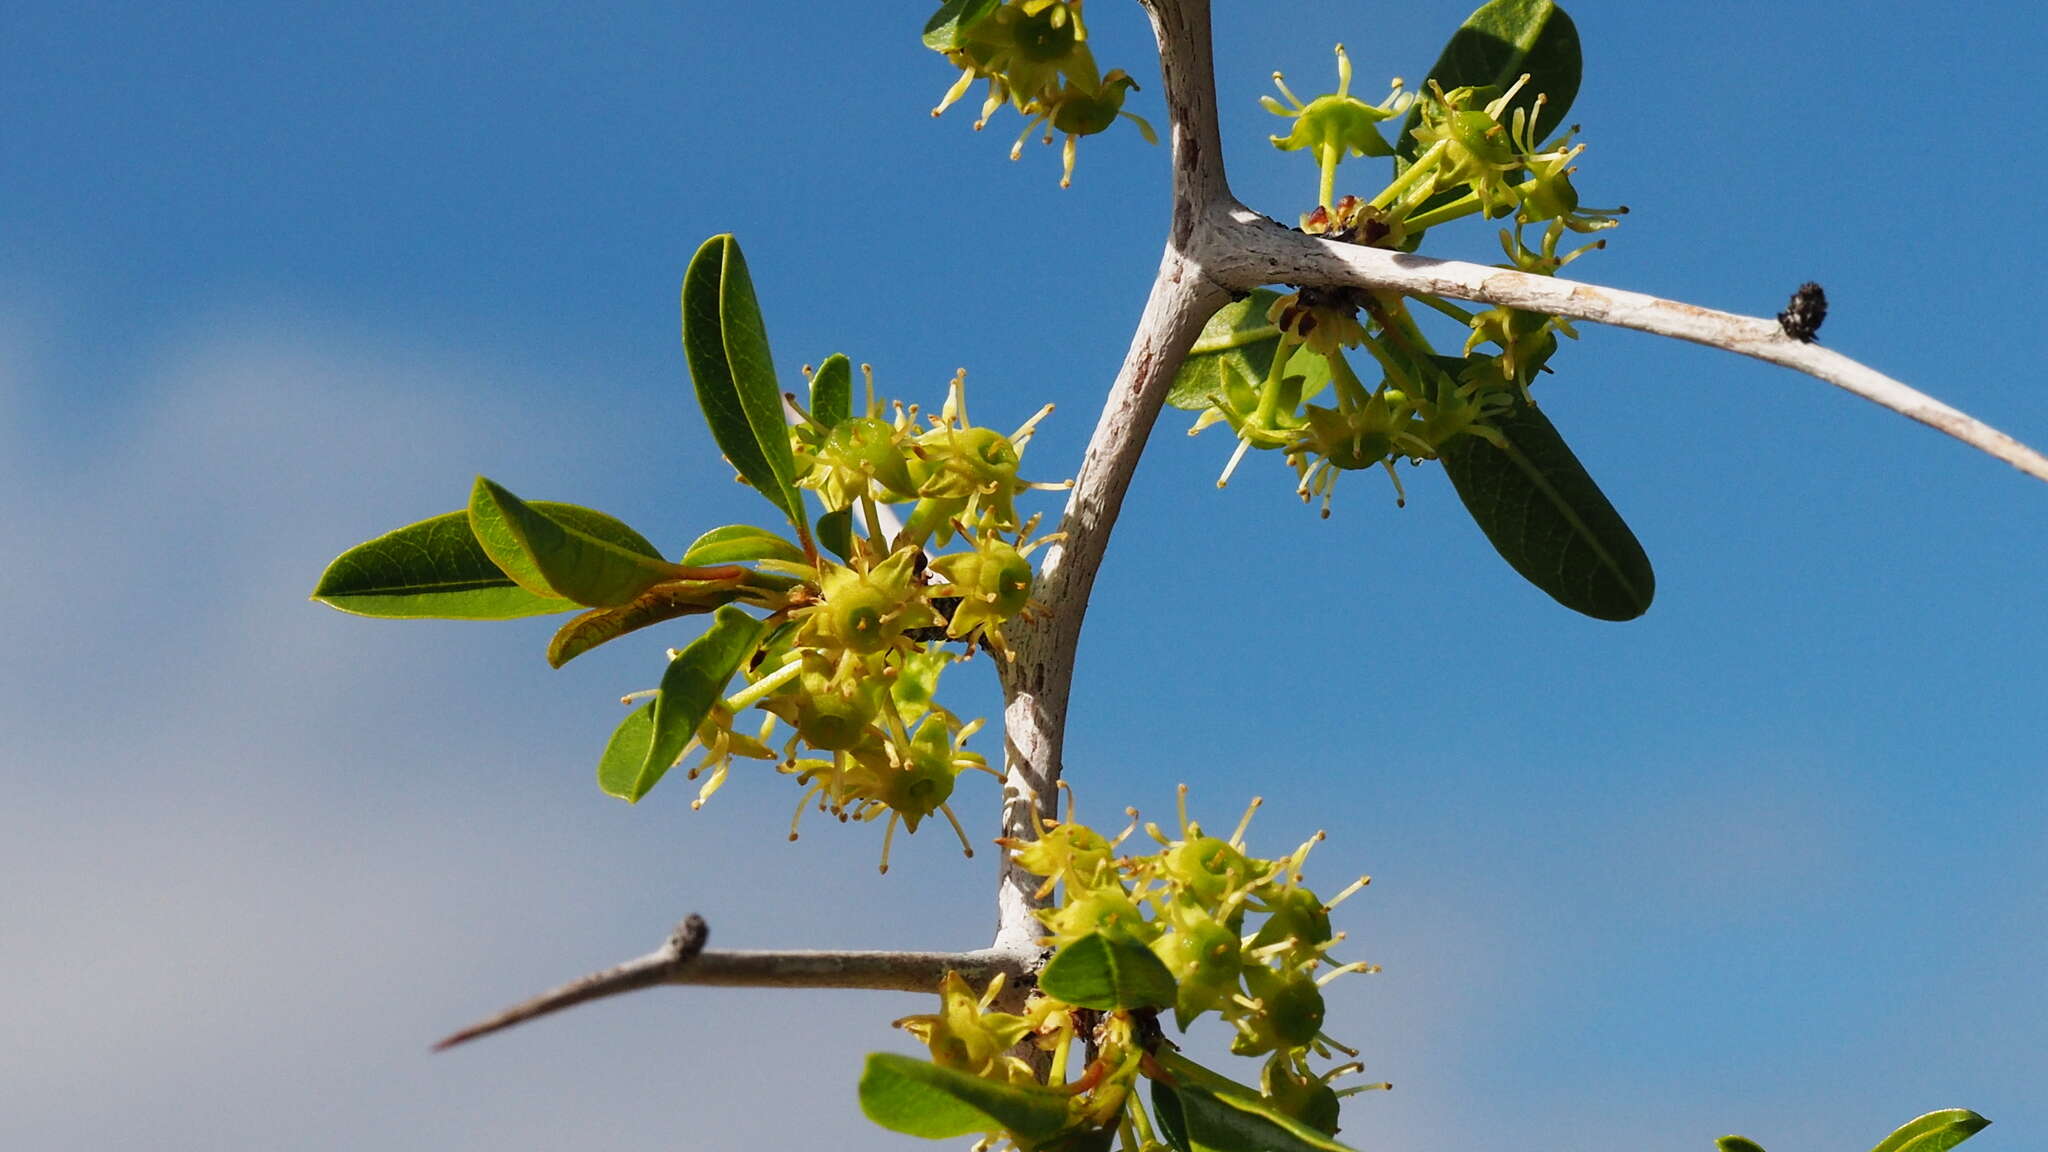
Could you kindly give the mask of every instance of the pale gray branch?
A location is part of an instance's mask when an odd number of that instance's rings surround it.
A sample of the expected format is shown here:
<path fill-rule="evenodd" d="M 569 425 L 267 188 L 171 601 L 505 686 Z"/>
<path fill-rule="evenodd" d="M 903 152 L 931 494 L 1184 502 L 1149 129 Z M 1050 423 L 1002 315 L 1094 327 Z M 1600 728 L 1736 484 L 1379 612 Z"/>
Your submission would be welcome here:
<path fill-rule="evenodd" d="M 1019 982 L 1034 970 L 1036 952 L 1005 952 L 992 949 L 964 952 L 852 951 L 702 951 L 708 932 L 700 918 L 692 916 L 656 951 L 572 981 L 520 1003 L 445 1038 L 433 1047 L 438 1051 L 586 1002 L 661 985 L 857 989 L 935 993 L 947 971 L 957 971 L 978 987 L 1002 973 Z"/>
<path fill-rule="evenodd" d="M 1172 218 L 1159 274 L 1087 451 L 1060 526 L 1065 540 L 1046 551 L 1033 619 L 1007 628 L 1016 657 L 1004 670 L 1006 761 L 1003 827 L 1006 837 L 1035 838 L 1032 814 L 1052 815 L 1061 774 L 1064 731 L 1073 671 L 1087 600 L 1122 501 L 1174 373 L 1205 320 L 1228 296 L 1272 284 L 1367 287 L 1499 304 L 1644 331 L 1734 351 L 1805 372 L 1954 436 L 2037 477 L 2048 480 L 2048 459 L 1990 427 L 1829 349 L 1791 339 L 1775 322 L 1567 280 L 1332 242 L 1291 230 L 1240 205 L 1229 192 L 1218 130 L 1208 0 L 1142 0 L 1157 39 L 1172 154 Z M 999 886 L 997 947 L 1022 950 L 1039 936 L 1037 880 L 1005 859 Z"/>
<path fill-rule="evenodd" d="M 1016 656 L 1002 668 L 1007 746 L 1002 830 L 1008 837 L 1036 838 L 1032 815 L 1054 812 L 1072 675 L 1087 601 L 1124 497 L 1174 375 L 1207 318 L 1233 295 L 1269 284 L 1364 287 L 1485 302 L 1640 330 L 1737 352 L 1805 372 L 1954 436 L 2039 478 L 2048 479 L 2048 459 L 1950 407 L 1828 349 L 1790 339 L 1775 322 L 1567 280 L 1330 242 L 1288 229 L 1242 206 L 1229 193 L 1221 152 L 1210 40 L 1209 0 L 1143 0 L 1158 42 L 1172 156 L 1172 218 L 1158 275 L 1080 468 L 1060 525 L 1063 538 L 1046 550 L 1033 615 L 1004 629 Z M 559 987 L 448 1037 L 441 1049 L 590 1000 L 663 984 L 934 991 L 947 971 L 957 971 L 977 986 L 1006 973 L 1020 992 L 1039 961 L 1038 879 L 1017 869 L 1006 853 L 999 882 L 997 934 L 991 949 L 962 952 L 703 952 L 703 924 L 693 916 L 662 949 Z"/>
<path fill-rule="evenodd" d="M 1166 251 L 1120 372 L 1111 388 L 1059 526 L 1064 537 L 1044 554 L 1032 620 L 1005 629 L 1015 656 L 1004 668 L 1006 761 L 1003 830 L 1006 837 L 1034 840 L 1033 814 L 1055 812 L 1068 699 L 1087 600 L 1124 497 L 1174 375 L 1208 317 L 1230 297 L 1227 289 L 1207 277 L 1189 253 L 1209 203 L 1230 200 L 1222 166 L 1210 53 L 1208 0 L 1143 0 L 1158 39 L 1172 150 L 1172 215 Z M 1019 870 L 1006 852 L 999 880 L 996 949 L 1028 950 L 1044 932 L 1037 918 L 1039 878 Z"/>
<path fill-rule="evenodd" d="M 1196 257 L 1207 276 L 1240 292 L 1268 284 L 1362 287 L 1470 300 L 1565 316 L 1698 343 L 1778 364 L 1815 377 L 1934 428 L 2038 478 L 2048 481 L 2048 457 L 1959 411 L 1835 351 L 1788 337 L 1775 320 L 1739 315 L 1633 292 L 1472 263 L 1435 259 L 1324 240 L 1288 229 L 1235 203 L 1207 205 L 1209 226 L 1198 229 Z"/>

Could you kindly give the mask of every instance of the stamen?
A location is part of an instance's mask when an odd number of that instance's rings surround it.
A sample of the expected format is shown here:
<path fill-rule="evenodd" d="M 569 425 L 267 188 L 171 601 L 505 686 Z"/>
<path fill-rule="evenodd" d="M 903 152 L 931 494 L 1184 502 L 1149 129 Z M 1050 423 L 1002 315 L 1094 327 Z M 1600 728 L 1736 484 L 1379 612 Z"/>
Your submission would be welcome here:
<path fill-rule="evenodd" d="M 1250 802 L 1228 842 L 1232 847 L 1242 850 L 1244 846 L 1244 836 L 1249 824 L 1257 810 L 1261 807 L 1263 802 L 1262 797 L 1255 796 Z"/>
<path fill-rule="evenodd" d="M 693 811 L 700 810 L 704 805 L 723 785 L 728 777 L 728 764 L 722 761 L 713 771 L 700 790 L 698 796 L 691 805 Z"/>
<path fill-rule="evenodd" d="M 1405 508 L 1405 490 L 1393 462 L 1389 459 L 1383 459 L 1379 462 L 1384 466 L 1393 483 L 1397 496 L 1397 508 Z M 1325 513 L 1327 517 L 1327 508 Z"/>
<path fill-rule="evenodd" d="M 1275 85 L 1296 111 L 1306 106 L 1285 84 L 1283 74 L 1276 70 L 1272 75 Z"/>
<path fill-rule="evenodd" d="M 1333 908 L 1370 884 L 1372 878 L 1368 875 L 1360 877 L 1336 896 L 1325 904 L 1326 909 Z"/>
<path fill-rule="evenodd" d="M 1230 478 L 1246 453 L 1250 445 L 1249 439 L 1240 436 L 1237 446 L 1217 482 L 1218 489 L 1226 488 Z"/>
<path fill-rule="evenodd" d="M 1325 987 L 1333 980 L 1346 973 L 1375 973 L 1380 971 L 1379 966 L 1364 962 L 1355 962 L 1334 968 L 1315 980 L 1317 988 Z"/>
<path fill-rule="evenodd" d="M 955 832 L 962 846 L 964 855 L 971 859 L 974 855 L 973 849 L 959 821 L 948 804 L 942 803 L 939 808 Z"/>
<path fill-rule="evenodd" d="M 1135 832 L 1138 826 L 1139 812 L 1136 807 L 1126 807 L 1126 813 L 1130 822 L 1116 837 L 1109 841 L 1109 848 L 1114 849 L 1120 846 L 1122 842 Z"/>
<path fill-rule="evenodd" d="M 1011 435 L 1010 439 L 1014 447 L 1021 453 L 1031 438 L 1040 422 L 1054 411 L 1054 405 L 1049 402 L 1029 418 Z"/>
<path fill-rule="evenodd" d="M 965 95 L 977 75 L 973 68 L 963 69 L 961 75 L 945 94 L 940 103 L 932 109 L 931 116 L 938 117 L 950 106 Z"/>

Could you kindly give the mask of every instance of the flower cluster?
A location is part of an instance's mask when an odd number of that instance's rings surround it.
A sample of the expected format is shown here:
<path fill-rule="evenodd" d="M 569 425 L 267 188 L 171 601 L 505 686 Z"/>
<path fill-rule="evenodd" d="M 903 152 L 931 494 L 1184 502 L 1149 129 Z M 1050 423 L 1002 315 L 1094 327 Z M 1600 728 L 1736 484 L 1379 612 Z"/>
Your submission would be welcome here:
<path fill-rule="evenodd" d="M 1337 964 L 1328 954 L 1344 938 L 1330 927 L 1329 909 L 1365 885 L 1363 878 L 1327 903 L 1303 885 L 1302 867 L 1319 834 L 1286 856 L 1266 860 L 1248 854 L 1243 840 L 1256 800 L 1229 839 L 1217 838 L 1186 817 L 1186 787 L 1181 788 L 1178 834 L 1143 825 L 1155 849 L 1139 855 L 1122 851 L 1138 821 L 1112 840 L 1073 819 L 1040 819 L 1040 836 L 1029 842 L 1003 841 L 1020 868 L 1044 880 L 1038 898 L 1059 897 L 1041 914 L 1053 952 L 1036 989 L 1015 1013 L 995 1010 L 1001 979 L 979 995 L 958 975 L 948 976 L 938 1012 L 897 1021 L 927 1044 L 936 1065 L 1008 1085 L 1060 1090 L 1069 1121 L 1059 1137 L 1120 1127 L 1132 1148 L 1161 1148 L 1132 1088 L 1141 1073 L 1171 1087 L 1191 1082 L 1258 1101 L 1260 1107 L 1325 1134 L 1336 1131 L 1340 1097 L 1382 1084 L 1333 1089 L 1331 1080 L 1361 1070 L 1355 1060 L 1317 1073 L 1310 1059 L 1357 1053 L 1325 1035 L 1322 987 L 1339 974 L 1377 969 L 1365 963 Z M 1094 1008 L 1061 1000 L 1068 953 L 1123 950 L 1125 970 L 1133 957 L 1157 968 L 1172 990 L 1152 1007 Z M 1183 1058 L 1159 1030 L 1156 1016 L 1169 1008 L 1179 1029 L 1212 1012 L 1234 1029 L 1233 1053 L 1264 1059 L 1257 1089 L 1230 1081 Z M 1056 1144 L 997 1129 L 988 1135 L 1027 1149 Z M 1019 1052 L 1043 1053 L 1036 1065 Z"/>
<path fill-rule="evenodd" d="M 1032 554 L 1055 536 L 1033 537 L 1037 518 L 1020 521 L 1015 502 L 1025 490 L 1066 488 L 1020 478 L 1020 456 L 1049 405 L 1008 435 L 968 422 L 962 372 L 954 378 L 939 415 L 920 418 L 917 408 L 877 403 L 869 373 L 865 409 L 831 418 L 809 413 L 791 430 L 798 486 L 816 491 L 825 507 L 813 556 L 787 540 L 758 567 L 793 584 L 743 673 L 747 686 L 711 711 L 693 743 L 705 753 L 689 774 L 704 777 L 697 807 L 723 786 L 734 758 L 772 760 L 806 787 L 789 834 L 794 840 L 802 813 L 811 806 L 845 820 L 888 819 L 882 866 L 898 819 L 912 832 L 934 812 L 944 815 L 973 855 L 947 803 L 960 773 L 971 769 L 1001 776 L 965 744 L 983 724 L 963 721 L 933 699 L 944 667 L 981 649 L 1007 659 L 1004 625 L 1027 612 L 1033 583 Z M 739 731 L 737 714 L 751 705 L 768 714 L 757 730 Z"/>
<path fill-rule="evenodd" d="M 1278 449 L 1295 470 L 1302 499 L 1320 498 L 1326 516 L 1338 473 L 1382 466 L 1402 498 L 1396 463 L 1435 459 L 1446 443 L 1463 435 L 1494 436 L 1490 422 L 1520 398 L 1571 327 L 1559 317 L 1501 307 L 1475 312 L 1435 298 L 1418 298 L 1429 309 L 1452 317 L 1467 329 L 1461 357 L 1437 356 L 1405 298 L 1360 290 L 1302 288 L 1271 300 L 1264 315 L 1277 342 L 1266 377 L 1246 394 L 1218 393 L 1198 418 L 1194 430 L 1228 422 L 1239 442 L 1219 482 L 1226 482 L 1249 448 Z M 1429 228 L 1463 217 L 1513 218 L 1499 236 L 1510 268 L 1547 276 L 1604 240 L 1559 253 L 1563 236 L 1613 228 L 1621 211 L 1583 208 L 1571 179 L 1584 145 L 1570 143 L 1575 129 L 1546 144 L 1535 135 L 1546 97 L 1518 103 L 1527 75 L 1498 94 L 1468 85 L 1445 90 L 1433 80 L 1418 94 L 1407 93 L 1397 78 L 1383 101 L 1371 105 L 1349 94 L 1352 66 L 1339 45 L 1337 91 L 1303 102 L 1274 74 L 1283 100 L 1265 97 L 1265 108 L 1292 121 L 1286 134 L 1271 137 L 1276 148 L 1312 154 L 1320 172 L 1318 203 L 1301 217 L 1301 231 L 1340 242 L 1412 252 Z M 1338 164 L 1357 156 L 1395 157 L 1396 177 L 1372 198 L 1335 194 Z M 1379 380 L 1369 385 L 1350 365 L 1344 353 L 1360 348 L 1377 363 Z M 1381 134 L 1381 123 L 1407 112 L 1410 126 L 1397 148 Z M 1531 227 L 1541 230 L 1532 244 L 1524 236 Z"/>
<path fill-rule="evenodd" d="M 1132 120 L 1148 142 L 1156 143 L 1156 135 L 1148 122 L 1122 109 L 1127 94 L 1138 86 L 1122 69 L 1100 72 L 1089 47 L 1081 0 L 948 0 L 928 22 L 924 41 L 960 69 L 960 76 L 933 111 L 935 117 L 963 97 L 977 80 L 986 81 L 986 97 L 974 126 L 979 131 L 1002 106 L 1012 105 L 1027 121 L 1011 150 L 1015 161 L 1033 132 L 1042 129 L 1048 145 L 1056 132 L 1064 135 L 1062 187 L 1071 186 L 1078 138 L 1107 130 L 1119 117 Z"/>

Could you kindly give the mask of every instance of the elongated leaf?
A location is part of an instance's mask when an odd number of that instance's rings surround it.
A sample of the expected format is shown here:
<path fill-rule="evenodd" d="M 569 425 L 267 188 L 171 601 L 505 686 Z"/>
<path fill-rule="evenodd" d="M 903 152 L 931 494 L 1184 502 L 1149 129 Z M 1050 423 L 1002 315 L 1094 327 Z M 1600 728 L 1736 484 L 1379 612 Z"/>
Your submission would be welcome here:
<path fill-rule="evenodd" d="M 801 502 L 793 486 L 794 465 L 780 389 L 775 377 L 764 326 L 746 263 L 734 238 L 720 234 L 702 244 L 686 271 L 681 298 L 682 340 L 698 399 L 716 443 L 741 476 L 797 524 L 802 524 Z"/>
<path fill-rule="evenodd" d="M 1449 41 L 1427 76 L 1447 92 L 1461 86 L 1490 87 L 1503 92 L 1526 72 L 1531 77 L 1512 103 L 1510 108 L 1532 109 L 1536 94 L 1547 96 L 1536 122 L 1535 138 L 1543 142 L 1563 123 L 1581 83 L 1582 60 L 1578 35 L 1570 17 L 1551 0 L 1491 0 L 1472 13 Z M 1411 109 L 1396 145 L 1396 154 L 1411 160 L 1419 151 L 1413 133 L 1420 122 L 1420 109 Z M 1500 118 L 1511 125 L 1511 110 Z"/>
<path fill-rule="evenodd" d="M 1745 1137 L 1737 1135 L 1730 1135 L 1716 1139 L 1717 1152 L 1766 1152 L 1763 1148 L 1755 1142 Z"/>
<path fill-rule="evenodd" d="M 685 567 L 737 563 L 770 559 L 802 564 L 805 560 L 802 550 L 775 533 L 751 525 L 729 525 L 709 530 L 691 544 L 680 561 Z"/>
<path fill-rule="evenodd" d="M 1474 434 L 1458 437 L 1442 447 L 1440 457 L 1463 503 L 1499 553 L 1520 574 L 1566 607 L 1601 620 L 1631 620 L 1646 611 L 1654 595 L 1654 572 L 1639 542 L 1542 411 L 1518 399 L 1514 408 L 1495 423 L 1506 445 L 1503 449 Z"/>
<path fill-rule="evenodd" d="M 893 1131 L 926 1138 L 945 1139 L 1004 1128 L 1029 1141 L 1043 1141 L 1059 1133 L 1069 1123 L 1069 1095 L 1045 1086 L 1003 1084 L 899 1054 L 877 1053 L 868 1055 L 858 1089 L 862 1108 L 870 1120 Z"/>
<path fill-rule="evenodd" d="M 1185 1081 L 1169 1086 L 1154 1080 L 1152 1095 L 1162 1134 L 1174 1148 L 1188 1152 L 1353 1152 L 1346 1146 L 1276 1111 L 1269 1103 L 1252 1096 L 1214 1091 L 1206 1086 Z"/>
<path fill-rule="evenodd" d="M 947 0 L 929 20 L 923 32 L 923 42 L 936 51 L 948 51 L 964 46 L 964 31 L 998 6 L 998 0 Z"/>
<path fill-rule="evenodd" d="M 1990 1124 L 1988 1119 L 1968 1109 L 1947 1109 L 1924 1114 L 1898 1128 L 1875 1147 L 1872 1152 L 1946 1152 Z"/>
<path fill-rule="evenodd" d="M 849 418 L 852 413 L 852 376 L 850 360 L 843 354 L 833 354 L 822 363 L 811 378 L 809 411 L 814 420 L 828 429 Z"/>
<path fill-rule="evenodd" d="M 561 625 L 551 641 L 546 658 L 557 669 L 579 655 L 629 632 L 680 617 L 708 612 L 739 597 L 739 587 L 722 581 L 690 581 L 660 585 L 623 606 L 590 610 Z"/>
<path fill-rule="evenodd" d="M 1213 313 L 1177 372 L 1166 400 L 1175 407 L 1190 410 L 1207 409 L 1216 397 L 1223 396 L 1242 409 L 1256 403 L 1258 391 L 1269 372 L 1281 335 L 1277 326 L 1265 318 L 1278 293 L 1261 288 Z M 1328 361 L 1305 349 L 1297 349 L 1287 364 L 1287 375 L 1302 377 L 1300 397 L 1313 397 L 1329 382 Z"/>
<path fill-rule="evenodd" d="M 466 512 L 452 512 L 401 528 L 349 549 L 326 567 L 311 597 L 349 614 L 386 618 L 507 619 L 575 610 L 573 602 L 524 590 L 494 564 L 472 534 Z"/>
<path fill-rule="evenodd" d="M 1174 1004 L 1178 985 L 1170 971 L 1149 948 L 1127 937 L 1092 933 L 1062 947 L 1040 974 L 1039 985 L 1047 994 L 1074 1005 L 1104 1010 L 1165 1007 Z"/>
<path fill-rule="evenodd" d="M 625 798 L 639 774 L 652 738 L 654 702 L 650 702 L 631 711 L 613 732 L 601 757 L 597 772 L 598 785 L 606 794 Z"/>
<path fill-rule="evenodd" d="M 468 513 L 471 530 L 490 559 L 519 585 L 532 592 L 559 596 L 585 606 L 608 607 L 626 604 L 657 583 L 680 576 L 680 569 L 659 556 L 621 545 L 556 520 L 485 477 L 477 477 Z"/>
<path fill-rule="evenodd" d="M 755 650 L 763 631 L 760 623 L 738 607 L 726 606 L 717 610 L 711 627 L 670 661 L 655 698 L 649 744 L 640 770 L 623 797 L 632 803 L 644 796 L 676 761 L 746 658 Z"/>
<path fill-rule="evenodd" d="M 466 512 L 457 511 L 407 526 L 352 548 L 329 565 L 311 596 L 351 614 L 387 618 L 503 619 L 575 610 L 579 606 L 562 598 L 523 589 L 493 561 L 474 537 Z M 553 519 L 620 546 L 659 556 L 652 545 L 624 524 L 604 514 L 572 504 L 535 501 L 530 505 Z"/>

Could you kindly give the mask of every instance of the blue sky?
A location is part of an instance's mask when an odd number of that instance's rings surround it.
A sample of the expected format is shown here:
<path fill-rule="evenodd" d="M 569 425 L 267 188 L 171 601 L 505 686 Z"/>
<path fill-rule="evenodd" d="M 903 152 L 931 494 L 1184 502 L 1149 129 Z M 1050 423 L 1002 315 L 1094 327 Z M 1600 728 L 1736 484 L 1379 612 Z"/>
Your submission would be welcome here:
<path fill-rule="evenodd" d="M 1084 144 L 1076 187 L 1062 193 L 1053 150 L 1003 159 L 1015 122 L 924 115 L 951 77 L 914 39 L 922 10 L 884 20 L 847 5 L 40 4 L 0 14 L 0 517 L 12 540 L 0 718 L 1 1011 L 0 1141 L 17 1148 L 305 1148 L 910 1147 L 859 1118 L 852 1092 L 862 1052 L 905 1045 L 887 1021 L 926 1007 L 914 996 L 672 990 L 591 1008 L 434 1058 L 429 1040 L 518 996 L 650 947 L 693 909 L 724 946 L 980 946 L 992 929 L 990 851 L 966 863 L 941 833 L 899 841 L 893 872 L 876 877 L 877 830 L 819 824 L 787 844 L 788 781 L 740 777 L 700 814 L 672 787 L 632 809 L 599 795 L 590 776 L 622 691 L 650 685 L 680 630 L 546 668 L 547 625 L 362 622 L 305 602 L 321 566 L 357 540 L 460 505 L 473 474 L 617 513 L 669 548 L 757 510 L 729 479 L 686 395 L 674 296 L 689 253 L 715 231 L 741 237 L 784 369 L 845 350 L 904 399 L 929 400 L 965 365 L 976 418 L 1001 427 L 1057 402 L 1025 460 L 1033 477 L 1071 476 L 1155 264 L 1166 210 L 1165 155 L 1122 130 Z M 1348 1108 L 1344 1137 L 1363 1149 L 1701 1149 L 1737 1130 L 1780 1152 L 1861 1149 L 1918 1111 L 1969 1105 L 1998 1121 L 1972 1148 L 2035 1148 L 2048 1130 L 2048 810 L 2042 486 L 1928 431 L 1784 370 L 1586 325 L 1539 395 L 1658 564 L 1659 602 L 1639 622 L 1602 625 L 1557 608 L 1499 563 L 1436 472 L 1412 473 L 1405 511 L 1369 475 L 1346 479 L 1329 522 L 1298 505 L 1280 465 L 1257 460 L 1218 493 L 1228 442 L 1169 413 L 1137 478 L 1088 619 L 1067 760 L 1086 814 L 1168 814 L 1180 780 L 1213 824 L 1265 795 L 1253 843 L 1281 851 L 1322 827 L 1321 883 L 1376 876 L 1339 919 L 1383 974 L 1339 982 L 1331 1026 L 1397 1087 Z M 1636 209 L 1580 276 L 1758 315 L 1817 278 L 1834 305 L 1822 339 L 2037 444 L 2048 440 L 2030 252 L 2048 125 L 2037 96 L 2048 17 L 2025 5 L 1652 5 L 1582 2 L 1586 198 Z M 1366 90 L 1424 72 L 1464 5 L 1218 5 L 1218 76 L 1234 190 L 1282 218 L 1314 194 L 1307 164 L 1269 149 L 1257 99 L 1278 67 L 1306 94 L 1345 40 Z M 1095 0 L 1097 56 L 1140 77 L 1132 109 L 1157 114 L 1148 35 L 1134 4 Z M 994 711 L 985 663 L 951 673 L 961 712 Z M 994 788 L 964 782 L 960 806 L 978 839 L 993 833 Z M 1436 251 L 1487 257 L 1477 228 Z"/>

